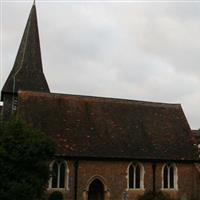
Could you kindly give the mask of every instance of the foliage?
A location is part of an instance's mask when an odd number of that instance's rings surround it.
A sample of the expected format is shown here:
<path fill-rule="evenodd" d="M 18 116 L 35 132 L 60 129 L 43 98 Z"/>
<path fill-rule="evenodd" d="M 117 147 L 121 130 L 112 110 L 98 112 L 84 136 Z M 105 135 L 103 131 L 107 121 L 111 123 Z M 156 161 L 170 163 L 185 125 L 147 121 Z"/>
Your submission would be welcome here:
<path fill-rule="evenodd" d="M 166 194 L 161 193 L 163 192 L 155 192 L 157 193 L 153 192 L 148 192 L 144 194 L 145 195 L 140 196 L 138 200 L 173 200 Z"/>
<path fill-rule="evenodd" d="M 48 160 L 53 156 L 55 147 L 53 142 L 45 135 L 38 131 L 34 130 L 19 119 L 14 118 L 7 122 L 0 120 L 0 181 L 0 200 L 36 200 L 41 199 L 45 192 L 46 185 L 48 181 L 49 177 L 49 173 Z"/>
<path fill-rule="evenodd" d="M 48 200 L 63 200 L 63 196 L 61 192 L 57 191 L 56 191 L 52 193 L 51 193 Z"/>

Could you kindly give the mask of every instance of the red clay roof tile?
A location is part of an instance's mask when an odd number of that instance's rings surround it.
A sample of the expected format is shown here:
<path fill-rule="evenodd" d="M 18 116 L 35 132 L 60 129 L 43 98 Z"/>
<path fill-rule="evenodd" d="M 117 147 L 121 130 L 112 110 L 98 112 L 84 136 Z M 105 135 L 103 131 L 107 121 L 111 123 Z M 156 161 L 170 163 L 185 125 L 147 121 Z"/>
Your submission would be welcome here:
<path fill-rule="evenodd" d="M 128 100 L 105 98 L 71 95 L 53 94 L 34 92 L 19 92 L 19 98 L 18 115 L 34 126 L 47 134 L 57 142 L 57 153 L 71 157 L 109 158 L 138 159 L 183 160 L 190 161 L 199 159 L 194 145 L 194 138 L 181 107 L 179 104 L 167 104 Z"/>

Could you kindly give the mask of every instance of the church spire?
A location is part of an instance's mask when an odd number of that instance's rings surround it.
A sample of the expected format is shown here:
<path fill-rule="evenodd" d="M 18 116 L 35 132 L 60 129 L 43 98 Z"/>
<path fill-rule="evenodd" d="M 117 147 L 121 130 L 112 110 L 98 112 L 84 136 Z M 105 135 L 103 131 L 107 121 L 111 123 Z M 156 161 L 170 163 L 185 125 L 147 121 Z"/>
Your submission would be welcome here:
<path fill-rule="evenodd" d="M 14 65 L 3 87 L 1 95 L 1 99 L 3 100 L 5 95 L 17 95 L 18 90 L 25 90 L 45 92 L 50 92 L 47 82 L 43 73 L 42 61 L 41 56 L 39 36 L 36 9 L 35 2 L 34 0 L 26 26 L 21 42 L 16 58 Z"/>

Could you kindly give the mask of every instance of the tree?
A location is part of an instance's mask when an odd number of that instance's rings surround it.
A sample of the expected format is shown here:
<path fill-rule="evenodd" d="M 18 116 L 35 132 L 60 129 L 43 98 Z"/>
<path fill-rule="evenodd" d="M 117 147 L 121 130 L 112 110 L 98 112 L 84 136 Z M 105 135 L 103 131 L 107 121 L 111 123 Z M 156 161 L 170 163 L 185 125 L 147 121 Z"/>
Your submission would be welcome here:
<path fill-rule="evenodd" d="M 25 123 L 18 119 L 15 118 L 8 122 L 0 121 L 0 200 L 38 200 L 43 198 L 49 177 L 49 171 L 48 162 L 52 157 L 54 153 L 55 149 L 53 141 L 44 134 L 29 127 Z"/>

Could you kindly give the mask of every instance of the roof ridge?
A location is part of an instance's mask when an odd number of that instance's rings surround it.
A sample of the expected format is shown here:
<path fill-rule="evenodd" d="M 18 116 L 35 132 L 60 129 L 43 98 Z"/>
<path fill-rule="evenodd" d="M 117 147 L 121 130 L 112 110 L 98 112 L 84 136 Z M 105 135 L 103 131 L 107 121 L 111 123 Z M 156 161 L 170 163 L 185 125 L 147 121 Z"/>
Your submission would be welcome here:
<path fill-rule="evenodd" d="M 126 99 L 110 97 L 93 96 L 85 95 L 72 94 L 56 93 L 48 93 L 33 91 L 19 91 L 19 94 L 36 94 L 42 96 L 47 96 L 62 97 L 64 98 L 69 97 L 67 98 L 72 97 L 72 98 L 74 97 L 88 99 L 98 100 L 96 99 L 103 101 L 113 101 L 118 102 L 135 103 L 144 105 L 159 106 L 164 107 L 162 106 L 173 107 L 181 107 L 181 104 L 177 103 L 164 103 L 160 102 L 144 101 L 140 100 Z"/>

